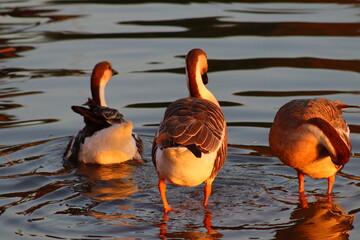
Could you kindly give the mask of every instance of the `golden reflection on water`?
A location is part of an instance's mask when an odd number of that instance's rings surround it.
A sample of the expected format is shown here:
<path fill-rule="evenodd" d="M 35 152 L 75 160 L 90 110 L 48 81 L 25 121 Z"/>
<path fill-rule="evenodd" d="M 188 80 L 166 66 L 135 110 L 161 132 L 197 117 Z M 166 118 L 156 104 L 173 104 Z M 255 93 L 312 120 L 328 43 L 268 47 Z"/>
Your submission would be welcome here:
<path fill-rule="evenodd" d="M 315 202 L 310 204 L 305 208 L 298 208 L 293 211 L 290 218 L 295 224 L 285 229 L 278 230 L 275 236 L 276 240 L 300 239 L 303 240 L 333 240 L 348 239 L 350 230 L 353 229 L 354 216 L 346 214 L 343 208 L 337 204 L 333 203 L 329 203 L 327 199 L 320 199 Z"/>
<path fill-rule="evenodd" d="M 133 173 L 137 166 L 131 163 L 123 163 L 109 166 L 103 165 L 81 165 L 78 170 L 78 175 L 84 177 L 83 182 L 88 184 L 89 190 L 83 193 L 83 195 L 95 200 L 106 201 L 117 199 L 125 199 L 134 193 L 138 192 L 139 190 L 135 183 L 132 179 Z"/>
<path fill-rule="evenodd" d="M 83 164 L 79 166 L 77 174 L 83 178 L 82 182 L 87 184 L 88 186 L 82 194 L 83 195 L 97 201 L 108 201 L 120 199 L 127 199 L 131 195 L 139 191 L 139 189 L 132 179 L 134 172 L 137 167 L 136 163 L 130 162 L 124 162 L 126 163 L 107 165 Z M 130 223 L 131 219 L 136 219 L 136 216 L 132 214 L 111 214 L 91 209 L 88 213 L 89 215 L 107 222 L 111 223 L 111 225 L 118 225 L 127 226 L 134 225 L 134 223 Z M 126 211 L 134 207 L 130 205 L 126 205 L 118 206 L 118 209 Z"/>
<path fill-rule="evenodd" d="M 102 212 L 91 210 L 89 213 L 89 215 L 103 220 L 106 221 L 111 222 L 111 225 L 117 225 L 128 226 L 137 225 L 133 223 L 131 223 L 128 221 L 131 219 L 135 219 L 136 217 L 135 215 L 129 214 L 128 215 L 120 214 L 110 215 Z"/>
<path fill-rule="evenodd" d="M 295 189 L 294 179 L 274 156 L 264 140 L 275 110 L 285 98 L 322 96 L 357 101 L 359 94 L 357 80 L 360 69 L 360 62 L 356 53 L 356 41 L 360 35 L 358 17 L 359 0 L 229 1 L 142 1 L 93 0 L 89 1 L 69 0 L 4 2 L 14 8 L 2 6 L 0 59 L 3 66 L 0 72 L 0 130 L 15 136 L 19 141 L 10 144 L 4 136 L 0 148 L 2 189 L 1 196 L 2 238 L 18 238 L 20 234 L 37 239 L 51 237 L 60 239 L 109 238 L 98 233 L 119 233 L 119 238 L 146 239 L 153 233 L 162 239 L 227 239 L 233 236 L 243 239 L 348 239 L 351 228 L 352 240 L 359 237 L 358 222 L 339 205 L 324 199 L 312 202 L 316 189 L 308 196 L 310 201 L 305 208 L 294 208 L 299 201 L 284 201 Z M 143 188 L 143 180 L 149 178 L 155 171 L 151 163 L 141 165 L 143 171 L 135 171 L 139 166 L 133 162 L 109 166 L 82 165 L 71 170 L 61 167 L 61 153 L 66 146 L 65 139 L 79 123 L 71 120 L 70 105 L 83 90 L 75 85 L 89 73 L 88 62 L 102 54 L 121 63 L 124 72 L 132 76 L 144 90 L 144 96 L 120 94 L 114 97 L 142 133 L 150 138 L 155 130 L 158 110 L 167 106 L 172 98 L 157 96 L 163 77 L 175 74 L 184 76 L 183 59 L 184 47 L 201 44 L 203 48 L 222 53 L 209 60 L 209 72 L 228 77 L 217 94 L 222 107 L 230 113 L 228 123 L 229 131 L 235 132 L 229 142 L 230 151 L 227 169 L 217 183 L 243 185 L 237 193 L 230 188 L 214 201 L 225 207 L 221 209 L 188 211 L 190 217 L 182 213 L 162 215 L 157 197 L 153 197 L 156 185 L 150 181 Z M 336 195 L 349 213 L 358 214 L 359 178 L 357 163 L 360 126 L 354 113 L 348 124 L 354 138 L 354 158 L 348 174 L 340 172 L 339 191 Z M 246 134 L 248 127 L 258 132 L 258 141 L 249 142 Z M 53 111 L 63 93 L 67 105 Z M 241 225 L 232 227 L 237 218 L 245 219 Z M 39 130 L 44 131 L 44 135 L 28 137 Z M 305 85 L 311 76 L 315 78 L 310 85 Z M 258 185 L 264 188 L 265 193 L 255 189 Z M 254 75 L 255 84 L 246 79 Z M 245 209 L 232 219 L 239 208 Z M 147 88 L 149 79 L 154 87 Z M 15 163 L 11 165 L 5 156 Z"/>
<path fill-rule="evenodd" d="M 212 224 L 212 214 L 209 210 L 205 210 L 204 215 L 203 224 L 202 228 L 203 226 L 206 230 L 206 232 L 201 231 L 201 229 L 197 228 L 187 229 L 183 231 L 174 231 L 170 232 L 167 228 L 170 221 L 169 220 L 169 213 L 164 213 L 161 224 L 159 224 L 159 233 L 158 237 L 161 239 L 215 239 L 219 239 L 223 237 L 223 234 L 213 229 Z"/>

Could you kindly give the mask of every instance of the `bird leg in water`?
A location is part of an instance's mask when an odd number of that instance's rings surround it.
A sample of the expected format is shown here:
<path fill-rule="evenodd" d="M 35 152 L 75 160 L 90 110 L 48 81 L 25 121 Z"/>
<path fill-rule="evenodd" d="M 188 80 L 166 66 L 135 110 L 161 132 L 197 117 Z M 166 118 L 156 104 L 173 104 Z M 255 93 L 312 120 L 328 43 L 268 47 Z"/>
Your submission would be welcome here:
<path fill-rule="evenodd" d="M 204 190 L 204 200 L 203 205 L 204 207 L 207 206 L 209 197 L 210 197 L 212 190 L 212 183 L 214 180 L 214 178 L 210 178 L 206 180 Z"/>
<path fill-rule="evenodd" d="M 299 199 L 301 207 L 302 208 L 307 208 L 308 206 L 308 204 L 305 193 L 304 192 L 300 192 L 299 195 Z"/>
<path fill-rule="evenodd" d="M 166 184 L 164 179 L 159 179 L 158 184 L 159 191 L 161 196 L 164 208 L 164 211 L 165 213 L 173 211 L 172 210 L 172 209 L 169 205 L 166 198 Z"/>
<path fill-rule="evenodd" d="M 331 194 L 333 185 L 335 181 L 335 175 L 334 175 L 328 178 L 328 189 L 327 194 L 329 195 Z"/>
<path fill-rule="evenodd" d="M 299 186 L 299 191 L 298 189 L 299 193 L 305 192 L 304 191 L 304 181 L 305 177 L 304 173 L 303 173 L 299 171 L 297 171 L 298 180 Z"/>
<path fill-rule="evenodd" d="M 298 180 L 299 186 L 299 197 L 300 203 L 302 208 L 307 208 L 308 206 L 308 204 L 304 190 L 304 183 L 305 175 L 299 171 L 297 171 Z"/>

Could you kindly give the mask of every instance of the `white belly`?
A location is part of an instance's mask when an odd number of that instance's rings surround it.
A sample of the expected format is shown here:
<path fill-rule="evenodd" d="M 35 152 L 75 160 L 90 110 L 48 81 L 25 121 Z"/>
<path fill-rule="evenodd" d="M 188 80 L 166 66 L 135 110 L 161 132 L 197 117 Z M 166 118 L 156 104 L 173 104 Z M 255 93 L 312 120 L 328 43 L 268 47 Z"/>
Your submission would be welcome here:
<path fill-rule="evenodd" d="M 196 158 L 187 148 L 183 147 L 177 148 L 168 148 L 163 150 L 157 149 L 156 154 L 156 165 L 159 177 L 164 179 L 177 185 L 191 187 L 196 186 L 202 183 L 209 178 L 213 170 L 216 153 L 205 154 L 203 153 L 201 158 Z"/>
<path fill-rule="evenodd" d="M 137 151 L 135 139 L 132 136 L 132 122 L 129 121 L 122 124 L 115 125 L 97 132 L 92 136 L 85 139 L 84 144 L 80 145 L 79 157 L 79 161 L 85 163 L 106 164 L 110 164 L 119 163 L 135 158 L 139 158 Z"/>

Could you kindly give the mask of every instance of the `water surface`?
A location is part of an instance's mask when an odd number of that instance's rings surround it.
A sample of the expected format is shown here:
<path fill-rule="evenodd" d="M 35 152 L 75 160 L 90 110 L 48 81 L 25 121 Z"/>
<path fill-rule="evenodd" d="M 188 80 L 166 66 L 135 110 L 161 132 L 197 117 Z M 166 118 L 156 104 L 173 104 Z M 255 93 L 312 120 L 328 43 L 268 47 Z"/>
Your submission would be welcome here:
<path fill-rule="evenodd" d="M 1 236 L 5 239 L 270 239 L 360 239 L 360 181 L 360 111 L 347 109 L 343 115 L 350 127 L 354 155 L 337 177 L 331 203 L 325 194 L 327 185 L 326 180 L 315 180 L 307 178 L 305 187 L 309 206 L 302 209 L 298 196 L 295 170 L 283 165 L 269 150 L 267 137 L 274 115 L 280 106 L 294 98 L 324 97 L 352 104 L 359 104 L 360 84 L 359 80 L 360 2 L 356 0 L 299 1 L 72 1 L 25 0 L 21 1 L 3 1 L 0 6 L 0 132 L 0 192 Z M 196 47 L 206 50 L 209 60 L 209 88 L 221 103 L 228 123 L 229 151 L 226 164 L 215 180 L 208 208 L 202 208 L 203 186 L 185 188 L 168 185 L 168 200 L 174 209 L 173 213 L 164 215 L 157 187 L 157 176 L 151 161 L 150 150 L 154 133 L 166 106 L 175 99 L 187 96 L 184 72 L 184 57 L 189 50 Z M 83 127 L 82 119 L 70 110 L 70 106 L 84 103 L 89 95 L 89 78 L 93 65 L 104 60 L 110 60 L 120 73 L 107 86 L 107 102 L 134 123 L 135 129 L 145 143 L 144 163 L 132 162 L 110 166 L 90 166 L 66 167 L 61 157 L 70 138 Z"/>

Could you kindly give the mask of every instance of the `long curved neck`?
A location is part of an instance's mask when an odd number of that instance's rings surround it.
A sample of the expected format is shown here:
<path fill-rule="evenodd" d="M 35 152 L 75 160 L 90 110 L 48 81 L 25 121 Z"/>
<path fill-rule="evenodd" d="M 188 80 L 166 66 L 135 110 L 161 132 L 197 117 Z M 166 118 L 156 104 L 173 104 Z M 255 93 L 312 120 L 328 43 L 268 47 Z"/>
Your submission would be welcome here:
<path fill-rule="evenodd" d="M 333 162 L 338 165 L 343 165 L 347 163 L 349 161 L 350 157 L 351 149 L 351 144 L 350 146 L 343 140 L 339 134 L 328 122 L 321 118 L 312 118 L 306 121 L 306 122 L 315 126 L 319 128 L 326 137 L 327 137 L 331 144 L 335 152 L 335 156 L 331 156 L 332 162 Z M 328 149 L 329 153 L 332 151 Z"/>
<path fill-rule="evenodd" d="M 220 106 L 214 95 L 207 89 L 203 82 L 202 78 L 199 64 L 193 64 L 187 63 L 186 66 L 186 71 L 187 85 L 189 92 L 190 97 L 193 97 L 206 99 L 210 101 L 219 106 Z"/>
<path fill-rule="evenodd" d="M 91 92 L 93 100 L 99 105 L 102 106 L 107 106 L 107 104 L 105 98 L 105 88 L 106 84 L 100 84 L 104 81 L 100 81 L 100 83 L 97 83 L 93 80 L 93 76 L 91 79 Z"/>

